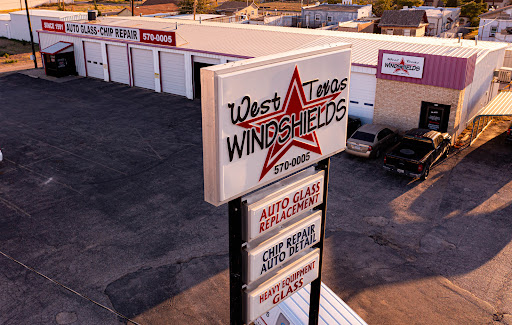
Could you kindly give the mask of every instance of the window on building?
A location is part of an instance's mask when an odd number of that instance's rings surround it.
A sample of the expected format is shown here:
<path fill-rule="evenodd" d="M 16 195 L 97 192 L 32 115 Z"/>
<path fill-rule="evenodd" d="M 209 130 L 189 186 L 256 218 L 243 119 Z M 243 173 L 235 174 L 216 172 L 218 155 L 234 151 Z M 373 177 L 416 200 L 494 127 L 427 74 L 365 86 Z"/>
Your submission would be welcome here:
<path fill-rule="evenodd" d="M 315 17 L 315 21 L 320 21 L 321 19 L 321 18 L 320 14 L 316 14 Z"/>
<path fill-rule="evenodd" d="M 411 34 L 410 29 L 404 29 L 403 34 L 405 36 L 410 36 Z"/>
<path fill-rule="evenodd" d="M 333 17 L 331 16 L 327 16 L 327 20 L 328 22 L 332 22 L 333 21 Z"/>
<path fill-rule="evenodd" d="M 254 11 L 251 11 L 251 15 L 254 15 Z"/>
<path fill-rule="evenodd" d="M 495 35 L 497 32 L 497 28 L 496 26 L 492 26 L 490 30 L 490 37 L 495 37 Z"/>
<path fill-rule="evenodd" d="M 388 35 L 393 35 L 393 29 L 387 29 L 386 31 Z"/>

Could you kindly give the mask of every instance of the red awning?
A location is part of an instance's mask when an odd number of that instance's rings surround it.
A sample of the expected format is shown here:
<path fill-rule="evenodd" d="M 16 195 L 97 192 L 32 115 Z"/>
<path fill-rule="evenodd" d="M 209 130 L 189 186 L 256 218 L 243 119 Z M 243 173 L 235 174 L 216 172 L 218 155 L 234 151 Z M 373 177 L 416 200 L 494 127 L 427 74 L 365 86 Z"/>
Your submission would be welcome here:
<path fill-rule="evenodd" d="M 59 42 L 56 43 L 40 51 L 41 53 L 53 55 L 58 53 L 65 52 L 69 52 L 73 50 L 73 43 L 59 41 Z"/>

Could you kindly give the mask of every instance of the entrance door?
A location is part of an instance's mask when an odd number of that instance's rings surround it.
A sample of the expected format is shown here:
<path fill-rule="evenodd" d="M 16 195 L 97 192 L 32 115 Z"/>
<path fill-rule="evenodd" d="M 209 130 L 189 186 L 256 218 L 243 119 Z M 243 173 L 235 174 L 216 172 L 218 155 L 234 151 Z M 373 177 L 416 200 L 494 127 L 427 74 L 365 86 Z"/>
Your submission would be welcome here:
<path fill-rule="evenodd" d="M 103 62 L 100 43 L 92 42 L 84 42 L 85 54 L 87 72 L 87 76 L 102 79 L 104 79 Z"/>
<path fill-rule="evenodd" d="M 201 97 L 201 93 L 200 74 L 200 69 L 206 67 L 213 65 L 213 64 L 204 63 L 200 62 L 194 62 L 193 65 L 193 74 L 194 94 L 194 98 L 200 99 Z"/>
<path fill-rule="evenodd" d="M 107 51 L 109 67 L 110 79 L 112 81 L 121 83 L 126 84 L 130 83 L 129 77 L 130 79 L 128 60 L 128 55 L 126 46 L 120 46 L 108 44 L 107 47 Z"/>
<path fill-rule="evenodd" d="M 450 105 L 446 105 L 434 103 L 426 102 L 422 102 L 420 120 L 419 127 L 422 128 L 433 130 L 441 132 L 446 132 L 448 126 L 450 111 Z"/>

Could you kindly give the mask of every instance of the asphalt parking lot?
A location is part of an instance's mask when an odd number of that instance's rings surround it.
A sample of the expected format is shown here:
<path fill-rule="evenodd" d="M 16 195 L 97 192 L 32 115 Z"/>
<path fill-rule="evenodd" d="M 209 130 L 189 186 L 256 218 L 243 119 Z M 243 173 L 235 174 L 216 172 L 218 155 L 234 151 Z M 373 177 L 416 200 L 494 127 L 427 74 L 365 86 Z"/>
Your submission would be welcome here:
<path fill-rule="evenodd" d="M 6 161 L 0 170 L 0 253 L 0 290 L 0 324 L 122 324 L 127 322 L 117 312 L 141 324 L 227 324 L 229 320 L 227 206 L 216 208 L 203 201 L 201 123 L 200 102 L 92 79 L 78 79 L 64 83 L 55 83 L 18 74 L 0 77 L 0 144 Z M 343 154 L 332 157 L 323 281 L 370 324 L 512 324 L 512 161 L 512 146 L 504 144 L 504 132 L 508 122 L 492 123 L 472 147 L 452 156 L 432 170 L 428 180 L 419 182 L 384 172 L 379 161 L 368 161 Z M 55 281 L 39 276 L 34 270 Z"/>

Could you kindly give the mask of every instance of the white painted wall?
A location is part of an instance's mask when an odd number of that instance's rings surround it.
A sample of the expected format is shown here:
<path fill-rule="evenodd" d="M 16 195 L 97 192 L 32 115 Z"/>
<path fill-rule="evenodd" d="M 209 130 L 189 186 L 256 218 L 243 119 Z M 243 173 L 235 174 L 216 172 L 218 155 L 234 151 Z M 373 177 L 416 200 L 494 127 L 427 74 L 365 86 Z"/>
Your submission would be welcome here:
<path fill-rule="evenodd" d="M 58 17 L 54 15 L 55 11 L 51 11 L 46 15 L 44 10 L 30 10 L 30 18 L 33 32 L 34 42 L 39 43 L 37 31 L 38 30 L 42 29 L 42 25 L 41 20 L 71 21 L 76 20 L 87 19 L 87 13 L 79 12 L 66 12 L 66 16 Z M 30 41 L 30 33 L 29 33 L 27 17 L 24 11 L 10 14 L 11 19 L 9 23 L 11 32 L 11 38 L 21 40 Z"/>
<path fill-rule="evenodd" d="M 478 35 L 478 39 L 486 41 L 501 41 L 512 42 L 512 37 L 504 35 L 500 35 L 497 37 L 491 36 L 491 29 L 496 27 L 496 34 L 500 34 L 502 30 L 506 29 L 508 27 L 512 27 L 512 20 L 499 19 L 491 18 L 481 18 L 479 24 Z M 512 15 L 512 7 L 502 12 L 507 14 Z"/>
<path fill-rule="evenodd" d="M 490 52 L 482 58 L 477 60 L 473 81 L 465 90 L 463 106 L 457 135 L 461 133 L 472 120 L 477 113 L 496 95 L 496 91 L 492 88 L 493 73 L 495 69 L 499 69 L 503 64 L 505 53 L 505 49 L 501 49 Z"/>
<path fill-rule="evenodd" d="M 145 86 L 158 92 L 162 91 L 184 96 L 193 100 L 193 86 L 192 81 L 193 77 L 192 62 L 203 62 L 213 64 L 219 64 L 241 60 L 231 57 L 201 53 L 196 53 L 189 51 L 182 51 L 174 49 L 159 48 L 145 45 L 141 45 L 129 44 L 130 49 L 148 50 L 151 51 L 151 58 L 144 62 L 148 67 L 143 73 L 151 74 L 151 77 L 154 82 L 154 86 Z M 42 32 L 40 41 L 40 45 L 42 49 L 61 41 L 69 42 L 74 44 L 74 54 L 77 71 L 80 76 L 86 76 L 84 56 L 83 42 L 92 39 L 78 37 L 68 36 L 61 34 L 48 33 Z M 175 85 L 170 88 L 161 88 L 161 83 L 162 73 L 169 72 L 169 67 L 162 67 L 162 52 L 178 54 L 183 58 L 180 63 L 179 70 L 179 76 L 174 76 L 179 80 L 183 80 L 184 84 L 182 87 Z M 116 45 L 126 47 L 126 43 L 113 41 L 95 40 L 101 44 L 102 57 L 107 63 L 107 46 L 104 44 Z M 104 64 L 104 80 L 109 82 L 108 66 Z M 132 66 L 125 68 L 130 69 L 133 79 L 133 73 Z M 128 61 L 132 60 L 132 54 Z M 173 88 L 177 89 L 174 92 Z"/>

